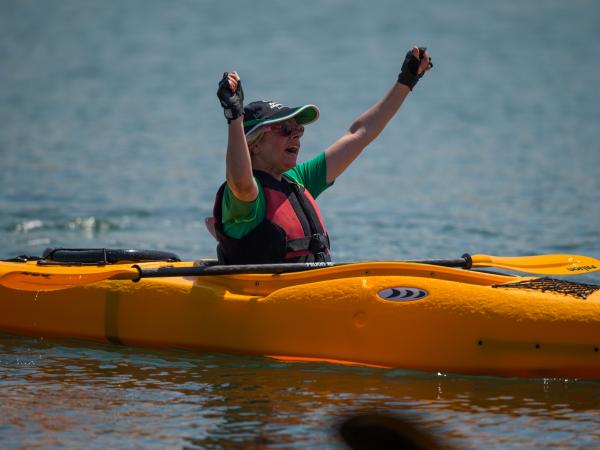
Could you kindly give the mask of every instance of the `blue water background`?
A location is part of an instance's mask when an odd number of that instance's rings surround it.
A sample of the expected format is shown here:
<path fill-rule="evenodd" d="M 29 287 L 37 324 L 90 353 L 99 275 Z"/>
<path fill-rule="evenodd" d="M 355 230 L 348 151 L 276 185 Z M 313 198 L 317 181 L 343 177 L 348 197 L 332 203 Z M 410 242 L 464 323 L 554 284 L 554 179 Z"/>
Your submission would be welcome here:
<path fill-rule="evenodd" d="M 214 256 L 215 241 L 204 229 L 203 218 L 210 215 L 215 191 L 224 178 L 225 122 L 214 92 L 224 70 L 239 70 L 248 99 L 272 99 L 291 105 L 314 103 L 321 107 L 321 120 L 308 127 L 302 142 L 301 159 L 311 158 L 337 139 L 357 116 L 385 94 L 394 82 L 408 46 L 428 45 L 435 67 L 420 82 L 387 129 L 319 201 L 332 238 L 334 260 L 343 261 L 457 257 L 466 252 L 499 255 L 574 253 L 600 258 L 600 27 L 600 4 L 592 0 L 558 1 L 328 1 L 282 2 L 150 1 L 0 0 L 0 257 L 41 253 L 45 247 L 134 247 L 172 250 L 185 259 Z M 584 447 L 600 437 L 598 384 L 577 381 L 473 378 L 327 366 L 288 365 L 257 359 L 60 343 L 2 335 L 0 342 L 0 400 L 5 413 L 0 420 L 0 447 L 69 447 L 228 447 L 244 441 L 260 447 L 331 448 L 336 440 L 329 433 L 336 415 L 365 407 L 415 414 L 444 438 L 461 448 Z M 578 279 L 600 284 L 600 275 L 592 274 Z"/>

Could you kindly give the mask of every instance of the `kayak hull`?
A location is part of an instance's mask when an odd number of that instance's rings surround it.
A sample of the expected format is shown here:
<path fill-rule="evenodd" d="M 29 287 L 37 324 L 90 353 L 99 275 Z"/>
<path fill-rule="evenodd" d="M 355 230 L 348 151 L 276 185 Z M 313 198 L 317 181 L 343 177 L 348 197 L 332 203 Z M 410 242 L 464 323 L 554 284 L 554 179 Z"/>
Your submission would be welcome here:
<path fill-rule="evenodd" d="M 80 338 L 133 346 L 164 347 L 272 356 L 288 359 L 321 360 L 428 371 L 511 376 L 587 378 L 600 378 L 600 292 L 596 291 L 584 299 L 569 295 L 526 289 L 502 288 L 503 284 L 527 279 L 416 264 L 382 263 L 363 263 L 360 267 L 323 269 L 295 274 L 155 278 L 138 281 L 112 280 L 47 292 L 28 292 L 0 287 L 0 331 L 37 336 Z M 161 263 L 147 263 L 146 267 L 159 267 Z"/>

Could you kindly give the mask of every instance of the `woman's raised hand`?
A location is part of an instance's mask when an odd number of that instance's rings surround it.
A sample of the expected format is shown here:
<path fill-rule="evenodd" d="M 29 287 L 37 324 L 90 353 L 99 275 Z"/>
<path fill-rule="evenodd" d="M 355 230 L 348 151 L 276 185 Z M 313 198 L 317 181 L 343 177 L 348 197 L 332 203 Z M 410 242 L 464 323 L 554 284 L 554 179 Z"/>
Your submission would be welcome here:
<path fill-rule="evenodd" d="M 407 52 L 398 79 L 398 83 L 408 86 L 411 91 L 424 74 L 424 73 L 433 67 L 428 51 L 425 47 L 414 47 Z"/>
<path fill-rule="evenodd" d="M 236 71 L 229 72 L 225 72 L 218 86 L 217 95 L 224 110 L 224 114 L 229 124 L 233 120 L 234 120 L 243 115 L 243 105 L 244 95 L 240 78 Z"/>

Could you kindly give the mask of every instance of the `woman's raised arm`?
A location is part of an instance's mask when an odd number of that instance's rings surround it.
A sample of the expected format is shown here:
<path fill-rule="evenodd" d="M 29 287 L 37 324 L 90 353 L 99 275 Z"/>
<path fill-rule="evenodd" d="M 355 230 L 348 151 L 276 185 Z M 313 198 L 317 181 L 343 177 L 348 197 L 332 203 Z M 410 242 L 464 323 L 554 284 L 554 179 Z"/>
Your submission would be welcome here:
<path fill-rule="evenodd" d="M 380 133 L 399 109 L 408 94 L 424 73 L 432 67 L 431 60 L 426 49 L 414 47 L 406 56 L 397 82 L 383 98 L 356 119 L 345 134 L 325 150 L 327 163 L 327 182 L 333 182 Z"/>

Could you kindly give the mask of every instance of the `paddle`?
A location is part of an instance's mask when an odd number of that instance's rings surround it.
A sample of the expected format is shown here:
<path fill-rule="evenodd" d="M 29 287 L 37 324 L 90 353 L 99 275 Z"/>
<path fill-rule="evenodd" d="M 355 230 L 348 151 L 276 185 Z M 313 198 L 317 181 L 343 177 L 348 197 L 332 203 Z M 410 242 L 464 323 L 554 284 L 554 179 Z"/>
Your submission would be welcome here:
<path fill-rule="evenodd" d="M 534 274 L 557 275 L 570 275 L 593 272 L 600 269 L 600 261 L 590 257 L 584 256 L 563 254 L 515 257 L 503 257 L 484 255 L 465 255 L 459 259 L 451 260 L 410 260 L 401 262 L 415 263 L 467 269 L 474 267 L 494 267 Z M 190 267 L 168 267 L 149 269 L 140 269 L 140 278 L 145 278 L 171 276 L 229 275 L 248 273 L 278 273 L 295 272 L 351 264 L 353 263 L 285 263 L 281 264 L 241 265 L 221 265 Z"/>
<path fill-rule="evenodd" d="M 600 260 L 585 256 L 566 254 L 552 254 L 548 255 L 527 256 L 515 257 L 505 257 L 482 255 L 472 255 L 472 266 L 477 267 L 494 267 L 534 274 L 555 275 L 574 275 L 594 272 L 600 270 Z"/>
<path fill-rule="evenodd" d="M 35 266 L 18 263 L 0 262 L 0 286 L 26 291 L 49 291 L 65 289 L 81 285 L 85 285 L 110 279 L 119 279 L 134 280 L 139 277 L 139 270 L 133 267 L 123 268 L 113 268 L 109 266 L 70 266 L 65 274 L 65 266 Z"/>
<path fill-rule="evenodd" d="M 66 274 L 64 265 L 41 265 L 33 266 L 20 263 L 0 262 L 0 285 L 14 289 L 29 291 L 48 291 L 64 289 L 111 279 L 120 279 L 137 281 L 142 278 L 192 276 L 204 276 L 246 274 L 275 274 L 304 271 L 330 267 L 356 264 L 354 263 L 295 263 L 248 265 L 215 265 L 205 261 L 204 265 L 189 267 L 177 267 L 145 268 L 135 265 L 130 267 L 100 266 L 69 266 Z M 563 254 L 531 256 L 507 257 L 465 254 L 462 258 L 451 260 L 416 260 L 403 262 L 468 269 L 472 267 L 493 267 L 535 274 L 558 275 L 570 275 L 600 271 L 600 261 L 591 257 Z"/>

